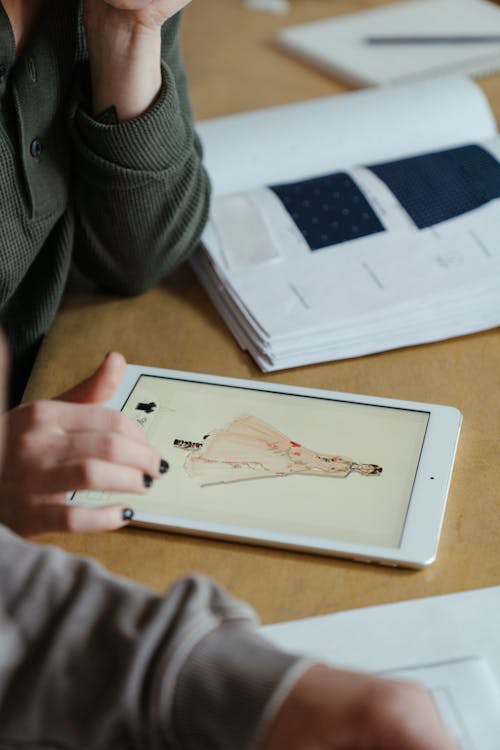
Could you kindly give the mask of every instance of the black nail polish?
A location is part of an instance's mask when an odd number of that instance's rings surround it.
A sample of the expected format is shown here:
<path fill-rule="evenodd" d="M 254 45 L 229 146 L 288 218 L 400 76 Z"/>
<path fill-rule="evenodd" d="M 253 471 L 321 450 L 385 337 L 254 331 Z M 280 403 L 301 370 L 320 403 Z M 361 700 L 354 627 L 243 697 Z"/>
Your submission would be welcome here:
<path fill-rule="evenodd" d="M 153 482 L 153 480 L 152 476 L 148 474 L 144 474 L 143 477 L 144 486 L 147 488 L 149 488 L 152 486 Z"/>
<path fill-rule="evenodd" d="M 125 508 L 122 512 L 122 518 L 124 521 L 128 521 L 132 519 L 134 517 L 134 513 L 133 509 L 129 508 Z"/>
<path fill-rule="evenodd" d="M 161 459 L 160 464 L 159 470 L 161 474 L 162 474 L 166 473 L 169 469 L 169 465 L 167 461 L 165 459 Z"/>

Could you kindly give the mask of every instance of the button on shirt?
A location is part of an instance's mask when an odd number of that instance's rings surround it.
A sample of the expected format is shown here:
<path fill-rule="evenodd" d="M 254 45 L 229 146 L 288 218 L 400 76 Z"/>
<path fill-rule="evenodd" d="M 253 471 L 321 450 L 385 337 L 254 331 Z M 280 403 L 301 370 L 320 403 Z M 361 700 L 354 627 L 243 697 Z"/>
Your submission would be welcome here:
<path fill-rule="evenodd" d="M 37 158 L 39 158 L 42 152 L 42 144 L 40 140 L 41 139 L 35 138 L 31 143 L 30 148 L 30 152 L 32 157 Z"/>

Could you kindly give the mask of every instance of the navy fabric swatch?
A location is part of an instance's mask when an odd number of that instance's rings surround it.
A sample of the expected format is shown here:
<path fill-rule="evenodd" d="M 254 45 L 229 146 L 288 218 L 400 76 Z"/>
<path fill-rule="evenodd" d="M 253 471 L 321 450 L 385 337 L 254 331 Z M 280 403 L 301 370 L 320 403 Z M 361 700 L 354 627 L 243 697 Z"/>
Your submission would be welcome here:
<path fill-rule="evenodd" d="M 384 231 L 384 227 L 368 202 L 363 193 L 351 177 L 345 173 L 337 173 L 298 182 L 270 186 L 292 218 L 312 251 L 376 233 Z"/>
<path fill-rule="evenodd" d="M 384 182 L 410 216 L 418 228 L 424 229 L 470 211 L 500 196 L 500 163 L 487 151 L 476 144 L 461 147 L 382 164 L 372 165 L 367 167 Z"/>

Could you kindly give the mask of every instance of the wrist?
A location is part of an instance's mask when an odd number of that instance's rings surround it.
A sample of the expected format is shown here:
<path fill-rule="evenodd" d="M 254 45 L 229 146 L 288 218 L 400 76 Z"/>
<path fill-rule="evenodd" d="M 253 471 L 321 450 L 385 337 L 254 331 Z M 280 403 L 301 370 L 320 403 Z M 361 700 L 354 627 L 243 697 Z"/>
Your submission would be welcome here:
<path fill-rule="evenodd" d="M 127 23 L 105 26 L 98 30 L 90 24 L 86 27 L 92 90 L 92 108 L 94 116 L 114 105 L 120 120 L 128 120 L 138 116 L 150 108 L 156 99 L 161 87 L 161 29 L 151 29 Z"/>
<path fill-rule="evenodd" d="M 193 743 L 191 716 L 197 710 L 196 733 L 206 739 L 206 745 L 228 748 L 261 748 L 261 737 L 267 732 L 268 726 L 273 717 L 279 697 L 276 693 L 289 688 L 290 674 L 296 672 L 297 657 L 280 651 L 257 632 L 254 625 L 235 618 L 235 610 L 228 619 L 196 643 L 176 680 L 175 699 L 173 703 L 172 723 L 176 728 L 176 736 L 180 747 L 191 747 Z"/>

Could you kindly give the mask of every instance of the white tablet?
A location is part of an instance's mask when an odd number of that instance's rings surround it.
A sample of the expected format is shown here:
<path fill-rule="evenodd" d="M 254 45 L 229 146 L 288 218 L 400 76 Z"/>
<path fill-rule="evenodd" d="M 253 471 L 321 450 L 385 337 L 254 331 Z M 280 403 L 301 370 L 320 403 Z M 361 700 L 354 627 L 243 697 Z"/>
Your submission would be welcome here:
<path fill-rule="evenodd" d="M 140 425 L 170 465 L 168 473 L 154 484 L 146 496 L 119 495 L 135 512 L 134 523 L 181 532 L 296 549 L 394 565 L 422 567 L 435 559 L 461 422 L 461 413 L 453 407 L 411 402 L 129 365 L 123 382 L 110 406 L 121 410 Z M 117 494 L 78 491 L 69 502 L 98 505 L 117 501 Z"/>

